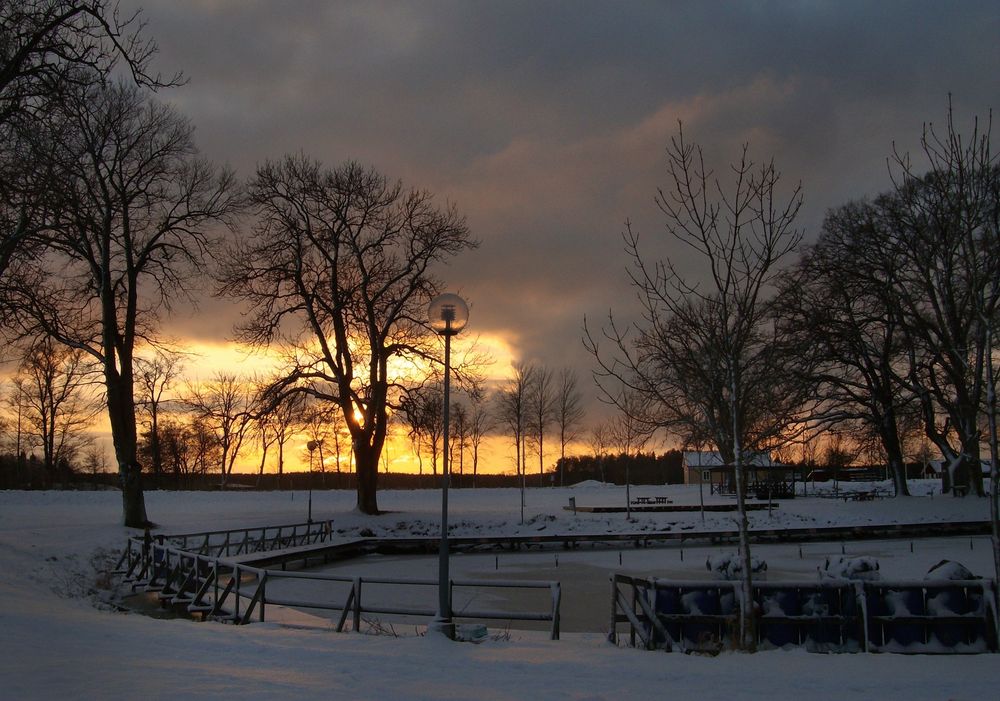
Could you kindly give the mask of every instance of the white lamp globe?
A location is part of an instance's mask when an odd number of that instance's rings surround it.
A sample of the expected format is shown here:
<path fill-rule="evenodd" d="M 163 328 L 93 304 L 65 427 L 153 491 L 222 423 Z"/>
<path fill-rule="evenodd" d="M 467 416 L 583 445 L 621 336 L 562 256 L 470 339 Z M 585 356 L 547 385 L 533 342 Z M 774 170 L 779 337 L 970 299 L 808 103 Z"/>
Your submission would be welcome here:
<path fill-rule="evenodd" d="M 428 318 L 431 328 L 440 335 L 454 335 L 459 333 L 468 322 L 469 312 L 466 302 L 458 295 L 447 293 L 439 296 L 432 300 L 428 308 Z"/>

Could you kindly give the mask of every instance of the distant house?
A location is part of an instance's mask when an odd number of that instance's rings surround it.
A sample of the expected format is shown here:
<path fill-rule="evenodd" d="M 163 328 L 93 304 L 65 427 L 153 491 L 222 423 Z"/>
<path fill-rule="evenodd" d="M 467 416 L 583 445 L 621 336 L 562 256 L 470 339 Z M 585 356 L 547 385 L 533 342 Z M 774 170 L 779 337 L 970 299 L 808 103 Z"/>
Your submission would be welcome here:
<path fill-rule="evenodd" d="M 732 469 L 724 463 L 720 453 L 716 451 L 685 451 L 683 455 L 683 471 L 685 484 L 695 484 L 721 482 L 721 476 L 728 472 L 731 473 Z M 758 452 L 744 457 L 746 465 L 767 470 L 777 466 L 768 453 Z M 712 478 L 713 473 L 717 476 Z"/>
<path fill-rule="evenodd" d="M 933 460 L 928 462 L 923 474 L 929 478 L 941 478 L 943 474 L 947 469 L 948 461 L 944 460 Z M 991 461 L 988 459 L 981 459 L 980 464 L 983 478 L 988 478 L 991 470 Z"/>
<path fill-rule="evenodd" d="M 919 473 L 915 476 L 920 479 L 929 479 L 940 478 L 940 472 L 939 467 L 934 464 L 941 461 L 929 461 L 924 464 L 919 466 Z M 914 476 L 908 471 L 908 477 L 912 477 Z"/>

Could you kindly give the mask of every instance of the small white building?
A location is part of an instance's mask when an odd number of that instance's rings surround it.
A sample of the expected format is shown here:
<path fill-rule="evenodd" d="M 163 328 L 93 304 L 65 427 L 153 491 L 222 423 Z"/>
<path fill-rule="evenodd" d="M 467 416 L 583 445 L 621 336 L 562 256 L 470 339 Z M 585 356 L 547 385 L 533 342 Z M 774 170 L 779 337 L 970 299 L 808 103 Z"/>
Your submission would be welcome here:
<path fill-rule="evenodd" d="M 683 471 L 685 484 L 707 484 L 712 482 L 711 474 L 713 470 L 717 473 L 723 471 L 726 466 L 719 451 L 684 451 L 683 456 Z M 776 465 L 772 460 L 769 453 L 759 452 L 745 456 L 746 464 L 755 467 L 770 468 Z"/>
<path fill-rule="evenodd" d="M 928 462 L 923 474 L 925 477 L 934 478 L 940 478 L 943 472 L 947 469 L 948 461 L 944 460 L 932 460 Z M 980 461 L 981 469 L 982 478 L 988 478 L 991 470 L 991 461 L 988 459 L 983 459 Z"/>

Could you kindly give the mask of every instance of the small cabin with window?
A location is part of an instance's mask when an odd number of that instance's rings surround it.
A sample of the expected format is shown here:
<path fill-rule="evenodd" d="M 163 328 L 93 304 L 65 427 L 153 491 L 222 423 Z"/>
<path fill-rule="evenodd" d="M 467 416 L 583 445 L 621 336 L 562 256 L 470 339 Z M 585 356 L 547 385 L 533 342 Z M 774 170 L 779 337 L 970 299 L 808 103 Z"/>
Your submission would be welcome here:
<path fill-rule="evenodd" d="M 793 495 L 796 478 L 794 467 L 775 463 L 768 452 L 755 452 L 745 456 L 746 493 L 750 497 L 771 494 L 776 498 L 786 498 Z M 683 453 L 683 468 L 685 483 L 693 485 L 699 484 L 708 485 L 710 494 L 735 494 L 736 489 L 733 465 L 725 464 L 719 451 L 688 451 Z"/>

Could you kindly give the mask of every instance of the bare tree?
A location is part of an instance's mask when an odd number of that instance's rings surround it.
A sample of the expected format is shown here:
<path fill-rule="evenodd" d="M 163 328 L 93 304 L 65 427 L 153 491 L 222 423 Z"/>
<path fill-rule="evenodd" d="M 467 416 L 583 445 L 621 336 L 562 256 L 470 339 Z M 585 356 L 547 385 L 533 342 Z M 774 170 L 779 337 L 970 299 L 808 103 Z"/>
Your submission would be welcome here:
<path fill-rule="evenodd" d="M 986 361 L 987 389 L 986 403 L 990 461 L 990 478 L 991 482 L 989 495 L 990 505 L 991 539 L 994 562 L 995 581 L 1000 582 L 1000 483 L 1000 436 L 998 436 L 997 413 L 997 382 L 993 357 L 995 352 L 993 325 L 993 319 L 987 323 L 987 332 L 989 353 Z"/>
<path fill-rule="evenodd" d="M 828 433 L 826 446 L 822 454 L 822 460 L 825 467 L 832 471 L 835 491 L 838 487 L 844 469 L 850 465 L 856 460 L 858 452 L 849 442 L 844 433 L 837 431 Z"/>
<path fill-rule="evenodd" d="M 455 462 L 453 456 L 454 451 L 458 450 L 458 458 L 459 474 L 464 476 L 464 454 L 469 442 L 469 414 L 464 404 L 455 402 L 451 406 L 450 420 L 453 428 L 449 444 L 449 450 L 448 463 L 451 467 Z"/>
<path fill-rule="evenodd" d="M 263 479 L 263 476 L 270 450 L 277 439 L 273 424 L 273 417 L 269 414 L 254 414 L 252 426 L 252 438 L 256 441 L 260 457 L 260 461 L 258 467 L 258 471 L 255 483 L 259 487 Z"/>
<path fill-rule="evenodd" d="M 211 380 L 189 383 L 186 394 L 183 400 L 194 416 L 215 433 L 221 451 L 220 460 L 220 485 L 224 488 L 242 448 L 252 429 L 254 392 L 247 379 L 228 372 L 217 372 Z"/>
<path fill-rule="evenodd" d="M 103 447 L 93 444 L 89 444 L 84 450 L 82 458 L 82 467 L 91 477 L 95 477 L 100 474 L 109 472 L 109 464 L 107 454 Z"/>
<path fill-rule="evenodd" d="M 199 418 L 169 413 L 162 416 L 159 425 L 160 434 L 159 439 L 161 456 L 165 473 L 171 474 L 176 485 L 181 486 L 193 477 L 206 475 L 221 463 L 221 449 L 215 432 Z M 140 454 L 148 455 L 150 451 L 149 432 L 140 444 Z"/>
<path fill-rule="evenodd" d="M 277 459 L 276 470 L 280 487 L 284 472 L 285 462 L 285 447 L 288 442 L 302 425 L 304 421 L 304 413 L 306 409 L 306 396 L 302 394 L 292 394 L 284 396 L 277 403 L 273 402 L 269 391 L 274 385 L 269 383 L 265 392 L 257 397 L 257 413 L 258 421 L 262 421 L 266 431 L 270 433 L 270 445 L 277 447 Z M 265 455 L 262 459 L 258 481 L 263 472 Z"/>
<path fill-rule="evenodd" d="M 253 312 L 239 330 L 240 338 L 256 345 L 270 345 L 287 332 L 298 354 L 282 381 L 274 386 L 275 397 L 300 391 L 338 406 L 350 433 L 357 472 L 357 506 L 364 513 L 377 513 L 378 461 L 387 435 L 389 407 L 398 407 L 413 381 L 397 371 L 397 359 L 437 361 L 436 339 L 425 325 L 426 305 L 439 288 L 431 270 L 437 264 L 475 245 L 463 218 L 451 207 L 439 209 L 429 193 L 406 189 L 382 175 L 352 162 L 330 171 L 302 157 L 290 157 L 279 163 L 268 163 L 259 167 L 250 189 L 258 216 L 256 229 L 234 249 L 222 274 L 221 292 L 248 301 Z"/>
<path fill-rule="evenodd" d="M 21 138 L 25 133 L 36 132 L 47 122 L 43 119 L 73 88 L 107 78 L 118 63 L 124 63 L 137 83 L 154 89 L 180 83 L 180 75 L 166 80 L 150 71 L 150 61 L 156 51 L 156 44 L 142 34 L 144 25 L 138 12 L 124 15 L 119 12 L 118 4 L 104 0 L 0 0 L 0 145 L 0 278 L 31 236 L 42 228 L 43 201 L 54 184 L 35 168 L 31 159 L 26 159 Z"/>
<path fill-rule="evenodd" d="M 650 423 L 642 418 L 647 414 L 646 409 L 639 405 L 645 400 L 642 396 L 635 393 L 630 393 L 619 400 L 622 408 L 606 426 L 608 447 L 613 449 L 617 454 L 628 456 L 634 456 L 641 452 L 652 438 L 653 428 Z"/>
<path fill-rule="evenodd" d="M 631 521 L 630 468 L 633 461 L 629 458 L 637 457 L 645 446 L 651 439 L 654 430 L 650 423 L 641 418 L 647 411 L 640 405 L 646 400 L 636 392 L 629 392 L 619 400 L 621 409 L 608 425 L 608 438 L 618 454 L 625 457 L 624 463 L 626 518 Z"/>
<path fill-rule="evenodd" d="M 980 460 L 983 409 L 986 397 L 986 366 L 990 351 L 989 328 L 1000 306 L 1000 287 L 995 283 L 1000 263 L 1000 161 L 992 151 L 990 121 L 981 130 L 977 119 L 970 134 L 962 135 L 955 127 L 950 106 L 943 134 L 926 125 L 921 142 L 921 153 L 927 173 L 919 173 L 908 155 L 894 154 L 894 189 L 890 201 L 885 252 L 902 262 L 898 298 L 909 363 L 904 377 L 920 404 L 927 436 L 944 455 L 952 484 L 967 494 L 984 494 Z"/>
<path fill-rule="evenodd" d="M 401 403 L 401 413 L 417 452 L 419 461 L 424 447 L 428 450 L 431 456 L 432 474 L 437 475 L 438 462 L 441 452 L 443 437 L 443 388 L 435 384 L 427 384 L 420 388 L 410 391 Z"/>
<path fill-rule="evenodd" d="M 212 244 L 207 228 L 229 217 L 240 205 L 232 173 L 218 170 L 196 157 L 190 124 L 169 107 L 149 100 L 138 88 L 115 84 L 90 87 L 75 99 L 64 101 L 65 110 L 55 117 L 62 125 L 52 142 L 43 144 L 37 156 L 59 184 L 45 233 L 48 255 L 36 262 L 15 287 L 16 321 L 24 333 L 44 335 L 90 355 L 102 366 L 110 422 L 123 495 L 124 523 L 138 528 L 147 523 L 138 459 L 134 386 L 136 345 L 154 334 L 160 314 L 186 293 L 190 279 Z"/>
<path fill-rule="evenodd" d="M 33 438 L 42 449 L 44 471 L 48 481 L 52 483 L 58 476 L 58 470 L 71 462 L 90 440 L 84 433 L 92 424 L 101 404 L 93 392 L 94 370 L 82 352 L 63 348 L 43 338 L 26 349 L 14 381 L 14 389 L 23 412 L 22 420 L 29 438 Z"/>
<path fill-rule="evenodd" d="M 544 366 L 537 366 L 534 371 L 527 395 L 527 419 L 526 432 L 531 441 L 538 449 L 539 486 L 543 486 L 544 480 L 544 435 L 546 430 L 555 418 L 555 401 L 556 401 L 553 372 Z"/>
<path fill-rule="evenodd" d="M 901 261 L 885 254 L 884 238 L 879 232 L 884 230 L 883 202 L 847 204 L 828 213 L 820 239 L 803 257 L 797 266 L 783 277 L 779 305 L 784 342 L 791 345 L 798 360 L 792 366 L 822 400 L 812 420 L 819 425 L 843 430 L 855 424 L 877 438 L 887 459 L 894 483 L 896 496 L 908 496 L 900 425 L 912 411 L 912 396 L 899 382 L 899 373 L 906 362 L 899 306 L 896 301 Z"/>
<path fill-rule="evenodd" d="M 508 433 L 514 441 L 516 464 L 516 473 L 520 476 L 522 521 L 523 519 L 524 495 L 526 458 L 524 454 L 524 444 L 528 420 L 528 398 L 535 371 L 532 366 L 519 362 L 514 364 L 512 375 L 502 385 L 496 395 L 497 408 L 496 413 L 498 422 Z"/>
<path fill-rule="evenodd" d="M 555 423 L 558 431 L 560 444 L 560 467 L 559 482 L 562 487 L 564 483 L 564 477 L 562 466 L 566 457 L 566 446 L 581 436 L 581 423 L 585 415 L 585 411 L 582 403 L 582 396 L 578 388 L 578 381 L 575 373 L 572 369 L 564 368 L 559 375 L 555 396 L 554 407 Z"/>
<path fill-rule="evenodd" d="M 607 454 L 612 441 L 610 427 L 608 423 L 601 422 L 592 427 L 588 435 L 588 443 L 591 451 L 598 463 L 600 468 L 600 478 L 602 483 L 606 482 L 604 459 Z"/>
<path fill-rule="evenodd" d="M 782 200 L 778 191 L 780 176 L 772 161 L 755 166 L 745 145 L 738 161 L 731 165 L 732 182 L 723 184 L 705 165 L 701 149 L 686 142 L 681 129 L 667 148 L 670 188 L 659 191 L 657 203 L 665 216 L 667 235 L 691 249 L 706 263 L 706 280 L 696 281 L 681 273 L 671 260 L 650 262 L 640 249 L 639 236 L 628 225 L 624 240 L 632 262 L 629 276 L 641 300 L 643 321 L 624 330 L 611 317 L 603 335 L 612 343 L 609 355 L 588 330 L 585 341 L 600 365 L 596 377 L 605 399 L 628 412 L 623 397 L 640 396 L 642 411 L 633 417 L 654 427 L 662 426 L 688 440 L 697 432 L 707 432 L 735 473 L 739 515 L 738 519 L 744 613 L 739 636 L 739 647 L 750 648 L 754 642 L 750 548 L 744 497 L 744 457 L 770 440 L 777 440 L 794 420 L 800 399 L 795 388 L 783 386 L 783 370 L 774 336 L 769 297 L 780 262 L 796 247 L 802 235 L 792 226 L 802 200 L 798 185 Z"/>
<path fill-rule="evenodd" d="M 182 371 L 182 362 L 179 355 L 158 351 L 152 358 L 136 358 L 136 379 L 139 390 L 139 396 L 136 407 L 148 418 L 150 460 L 153 473 L 158 480 L 164 470 L 159 437 L 159 420 L 165 404 L 170 401 L 164 395 L 170 390 Z"/>
<path fill-rule="evenodd" d="M 473 487 L 475 487 L 478 474 L 479 451 L 483 441 L 488 433 L 492 430 L 495 421 L 484 391 L 480 388 L 469 392 L 471 408 L 469 419 L 469 440 L 472 451 Z"/>
<path fill-rule="evenodd" d="M 153 88 L 177 84 L 181 76 L 165 80 L 158 74 L 151 74 L 149 64 L 158 47 L 151 39 L 142 35 L 144 25 L 139 12 L 121 15 L 117 2 L 102 0 L 0 0 L 0 39 L 4 48 L 0 58 L 0 121 L 9 121 L 13 115 L 26 111 L 34 112 L 47 106 L 62 84 L 87 80 L 86 75 L 108 76 L 119 61 L 124 62 L 138 84 Z"/>
<path fill-rule="evenodd" d="M 3 402 L 10 413 L 10 418 L 5 427 L 8 432 L 8 449 L 15 455 L 17 472 L 16 481 L 20 482 L 24 480 L 23 472 L 26 453 L 28 447 L 27 422 L 26 418 L 29 410 L 26 397 L 18 390 L 16 385 L 12 380 L 10 390 L 4 393 Z"/>
<path fill-rule="evenodd" d="M 348 427 L 344 421 L 342 413 L 335 406 L 333 411 L 329 412 L 329 421 L 331 436 L 333 440 L 335 467 L 335 472 L 341 473 L 341 463 L 345 450 L 344 441 L 349 441 Z"/>
<path fill-rule="evenodd" d="M 324 450 L 336 441 L 336 432 L 338 428 L 336 421 L 338 414 L 333 408 L 315 403 L 305 403 L 301 415 L 301 427 L 306 437 L 311 469 L 313 465 L 313 453 L 318 451 L 318 461 L 319 469 L 323 476 L 323 483 L 325 487 L 326 457 Z"/>

